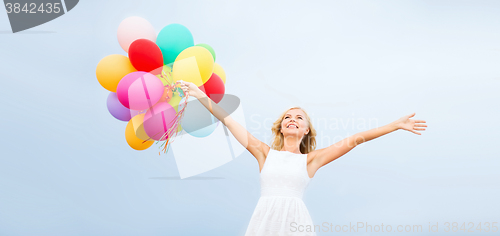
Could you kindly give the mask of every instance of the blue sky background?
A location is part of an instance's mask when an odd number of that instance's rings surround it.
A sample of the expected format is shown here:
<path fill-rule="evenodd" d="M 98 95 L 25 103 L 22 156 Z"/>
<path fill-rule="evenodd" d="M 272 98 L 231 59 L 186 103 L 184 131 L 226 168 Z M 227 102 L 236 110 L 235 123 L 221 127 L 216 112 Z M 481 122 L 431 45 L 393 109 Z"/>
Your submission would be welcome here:
<path fill-rule="evenodd" d="M 196 43 L 208 43 L 216 50 L 218 62 L 227 73 L 226 92 L 238 96 L 244 106 L 247 129 L 259 139 L 270 143 L 270 124 L 289 106 L 300 105 L 309 113 L 318 132 L 318 148 L 324 148 L 349 135 L 389 123 L 403 116 L 416 112 L 415 119 L 425 119 L 429 127 L 421 136 L 405 131 L 398 131 L 363 144 L 344 156 L 320 169 L 308 187 L 304 199 L 315 224 L 347 225 L 362 221 L 374 225 L 423 225 L 423 233 L 402 233 L 406 235 L 425 235 L 430 222 L 439 224 L 439 235 L 446 235 L 443 225 L 447 222 L 469 223 L 500 222 L 500 185 L 498 140 L 500 109 L 500 3 L 496 1 L 164 1 L 98 1 L 82 0 L 74 9 L 57 19 L 23 32 L 12 34 L 6 13 L 0 13 L 0 94 L 3 106 L 0 118 L 2 124 L 0 170 L 0 235 L 243 235 L 260 195 L 258 162 L 246 151 L 229 163 L 198 176 L 181 180 L 172 153 L 159 156 L 157 144 L 144 151 L 135 151 L 127 145 L 124 135 L 126 123 L 111 117 L 106 108 L 107 90 L 101 87 L 94 74 L 98 61 L 109 54 L 125 54 L 117 42 L 116 31 L 121 21 L 130 16 L 139 16 L 149 20 L 158 33 L 167 24 L 180 23 L 189 28 Z M 494 235 L 475 231 L 453 235 Z M 373 235 L 363 229 L 354 235 Z M 338 232 L 319 232 L 318 235 L 334 235 Z"/>

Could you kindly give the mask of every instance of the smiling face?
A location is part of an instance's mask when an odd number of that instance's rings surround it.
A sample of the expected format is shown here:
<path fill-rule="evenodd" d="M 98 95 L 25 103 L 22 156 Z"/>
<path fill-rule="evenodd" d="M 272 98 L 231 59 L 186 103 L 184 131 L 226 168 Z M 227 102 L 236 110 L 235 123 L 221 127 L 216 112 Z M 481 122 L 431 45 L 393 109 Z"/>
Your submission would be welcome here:
<path fill-rule="evenodd" d="M 300 109 L 292 109 L 288 111 L 285 114 L 281 123 L 281 133 L 286 137 L 290 135 L 301 137 L 305 136 L 309 131 L 309 125 L 306 119 L 306 116 L 304 112 Z"/>

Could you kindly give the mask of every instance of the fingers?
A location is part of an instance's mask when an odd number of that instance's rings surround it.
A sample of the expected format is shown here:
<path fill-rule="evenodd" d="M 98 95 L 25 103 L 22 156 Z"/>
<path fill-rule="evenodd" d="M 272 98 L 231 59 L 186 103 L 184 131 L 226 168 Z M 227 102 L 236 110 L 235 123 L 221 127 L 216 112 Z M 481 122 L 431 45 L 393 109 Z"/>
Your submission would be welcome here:
<path fill-rule="evenodd" d="M 179 82 L 182 83 L 180 85 L 182 86 L 180 86 L 183 91 L 186 92 L 188 92 L 186 91 L 190 88 L 184 83 L 184 81 Z"/>
<path fill-rule="evenodd" d="M 424 120 L 412 120 L 416 123 L 426 123 L 426 121 Z M 414 117 L 416 113 L 415 112 L 407 116 L 409 118 Z"/>
<path fill-rule="evenodd" d="M 184 80 L 179 80 L 179 82 L 181 86 L 181 89 L 183 87 L 187 87 L 188 89 L 189 85 L 189 82 L 183 81 Z"/>
<path fill-rule="evenodd" d="M 425 128 L 422 128 L 414 127 L 413 130 L 409 130 L 412 132 L 418 135 L 421 135 L 421 133 L 415 131 L 419 130 L 417 131 L 425 131 Z M 426 128 L 426 125 L 421 125 L 417 124 L 415 126 L 423 127 L 425 126 Z"/>
<path fill-rule="evenodd" d="M 414 124 L 414 127 L 427 127 L 427 125 L 423 124 Z"/>
<path fill-rule="evenodd" d="M 183 86 L 189 88 L 190 87 L 192 83 L 191 82 L 187 82 L 185 81 L 179 80 L 179 82 L 182 88 Z"/>
<path fill-rule="evenodd" d="M 421 135 L 421 133 L 411 130 L 411 132 L 412 132 L 418 135 Z"/>

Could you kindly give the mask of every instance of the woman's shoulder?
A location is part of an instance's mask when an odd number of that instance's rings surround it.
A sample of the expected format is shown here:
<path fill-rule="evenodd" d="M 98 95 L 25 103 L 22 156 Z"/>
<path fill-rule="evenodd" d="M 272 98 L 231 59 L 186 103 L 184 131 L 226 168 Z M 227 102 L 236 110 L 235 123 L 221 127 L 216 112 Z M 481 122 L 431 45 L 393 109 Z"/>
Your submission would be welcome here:
<path fill-rule="evenodd" d="M 266 145 L 264 145 L 263 150 L 264 156 L 267 157 L 271 151 L 272 150 L 273 150 L 270 146 Z"/>
<path fill-rule="evenodd" d="M 316 157 L 318 153 L 318 150 L 313 150 L 310 152 L 303 155 L 306 155 L 307 159 L 307 163 L 309 163 L 314 160 L 315 160 Z"/>

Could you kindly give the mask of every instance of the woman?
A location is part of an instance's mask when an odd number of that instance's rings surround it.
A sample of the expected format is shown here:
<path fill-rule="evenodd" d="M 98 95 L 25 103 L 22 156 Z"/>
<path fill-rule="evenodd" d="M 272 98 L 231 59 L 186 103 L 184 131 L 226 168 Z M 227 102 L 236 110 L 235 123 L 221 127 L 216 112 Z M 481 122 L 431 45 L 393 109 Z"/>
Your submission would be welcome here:
<path fill-rule="evenodd" d="M 181 87 L 185 93 L 196 98 L 217 118 L 227 127 L 238 141 L 257 159 L 260 171 L 261 195 L 246 232 L 245 236 L 256 235 L 268 235 L 272 236 L 291 235 L 315 235 L 313 222 L 305 205 L 302 198 L 305 189 L 319 168 L 342 156 L 360 144 L 397 130 L 402 129 L 421 135 L 418 131 L 424 131 L 427 126 L 425 120 L 411 120 L 415 113 L 403 117 L 387 125 L 355 134 L 326 148 L 315 150 L 316 142 L 315 138 L 316 134 L 309 117 L 305 111 L 299 107 L 293 107 L 284 112 L 273 125 L 272 129 L 274 140 L 271 147 L 252 136 L 245 128 L 235 121 L 219 106 L 214 102 L 194 84 L 189 82 L 181 82 Z"/>

